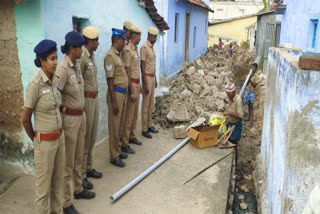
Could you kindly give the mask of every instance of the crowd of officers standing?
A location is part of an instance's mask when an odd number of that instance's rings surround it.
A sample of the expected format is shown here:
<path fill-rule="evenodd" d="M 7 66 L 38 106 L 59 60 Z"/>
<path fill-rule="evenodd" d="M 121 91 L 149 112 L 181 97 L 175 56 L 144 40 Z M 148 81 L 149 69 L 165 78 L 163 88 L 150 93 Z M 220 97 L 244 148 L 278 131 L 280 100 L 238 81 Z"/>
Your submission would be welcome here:
<path fill-rule="evenodd" d="M 94 54 L 99 45 L 99 29 L 89 26 L 83 29 L 83 35 L 73 30 L 65 35 L 65 43 L 61 48 L 61 52 L 65 54 L 62 60 L 58 64 L 57 55 L 57 45 L 54 41 L 45 39 L 38 43 L 34 50 L 36 54 L 35 65 L 41 69 L 33 78 L 27 87 L 22 120 L 24 127 L 34 146 L 35 172 L 35 214 L 74 214 L 79 213 L 75 208 L 72 202 L 72 184 L 73 186 L 73 199 L 95 199 L 95 192 L 91 191 L 94 185 L 86 178 L 102 178 L 102 173 L 94 170 L 92 153 L 96 139 L 99 115 L 98 87 L 97 78 L 97 67 Z M 135 152 L 128 144 L 143 145 L 135 136 L 139 107 L 139 100 L 141 92 L 143 97 L 141 110 L 142 130 L 142 136 L 152 138 L 151 133 L 159 133 L 152 125 L 152 110 L 154 103 L 154 91 L 157 86 L 156 73 L 156 57 L 153 45 L 157 39 L 158 30 L 153 27 L 149 27 L 147 41 L 141 46 L 139 55 L 137 46 L 141 39 L 141 29 L 129 21 L 125 21 L 123 29 L 112 28 L 112 46 L 105 56 L 104 65 L 108 88 L 107 95 L 110 163 L 118 167 L 125 167 L 123 160 Z M 31 119 L 34 113 L 34 128 Z"/>

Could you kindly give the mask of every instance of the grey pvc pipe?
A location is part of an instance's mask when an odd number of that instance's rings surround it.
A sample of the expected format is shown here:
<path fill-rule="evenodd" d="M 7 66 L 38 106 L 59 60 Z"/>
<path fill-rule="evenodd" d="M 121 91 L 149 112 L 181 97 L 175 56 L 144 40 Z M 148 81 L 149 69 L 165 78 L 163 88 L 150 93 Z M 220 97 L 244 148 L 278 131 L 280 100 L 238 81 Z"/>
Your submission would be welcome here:
<path fill-rule="evenodd" d="M 137 184 L 141 181 L 152 172 L 167 160 L 174 154 L 184 146 L 188 142 L 190 138 L 188 137 L 187 137 L 173 149 L 164 156 L 154 164 L 146 170 L 141 174 L 135 178 L 117 192 L 113 194 L 110 198 L 112 203 L 114 202 L 130 190 Z"/>

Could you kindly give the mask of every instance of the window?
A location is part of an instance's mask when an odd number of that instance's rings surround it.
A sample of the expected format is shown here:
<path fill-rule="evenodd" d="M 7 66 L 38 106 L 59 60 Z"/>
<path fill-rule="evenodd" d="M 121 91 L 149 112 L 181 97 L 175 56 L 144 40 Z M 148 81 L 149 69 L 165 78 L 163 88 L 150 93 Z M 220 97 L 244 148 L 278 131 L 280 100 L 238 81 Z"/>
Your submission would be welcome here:
<path fill-rule="evenodd" d="M 83 28 L 89 25 L 89 20 L 85 18 L 72 17 L 73 29 L 73 30 L 78 32 L 81 33 L 82 33 Z"/>
<path fill-rule="evenodd" d="M 175 15 L 175 25 L 174 38 L 174 42 L 177 43 L 178 41 L 178 31 L 179 19 L 179 15 L 177 12 Z"/>
<path fill-rule="evenodd" d="M 205 31 L 205 36 L 207 33 L 208 22 L 206 18 L 205 21 L 205 27 L 204 25 Z"/>
<path fill-rule="evenodd" d="M 195 25 L 194 29 L 193 42 L 193 48 L 197 47 L 196 46 L 196 34 L 197 28 Z"/>
<path fill-rule="evenodd" d="M 313 27 L 312 37 L 312 41 L 311 48 L 314 49 L 315 49 L 316 45 L 317 37 L 317 35 L 318 22 L 319 22 L 318 20 L 314 20 L 312 21 Z"/>

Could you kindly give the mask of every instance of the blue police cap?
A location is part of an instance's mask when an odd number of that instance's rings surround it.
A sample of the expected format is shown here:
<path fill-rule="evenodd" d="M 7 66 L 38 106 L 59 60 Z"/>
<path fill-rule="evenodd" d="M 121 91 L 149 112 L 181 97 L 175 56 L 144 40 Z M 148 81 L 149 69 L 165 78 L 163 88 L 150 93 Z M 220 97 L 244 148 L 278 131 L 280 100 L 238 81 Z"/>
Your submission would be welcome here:
<path fill-rule="evenodd" d="M 51 40 L 46 39 L 41 41 L 35 46 L 34 51 L 37 55 L 45 55 L 55 51 L 57 51 L 57 46 L 56 42 L 55 42 Z"/>
<path fill-rule="evenodd" d="M 112 35 L 120 35 L 125 41 L 125 31 L 120 29 L 112 28 Z"/>
<path fill-rule="evenodd" d="M 84 45 L 84 40 L 83 36 L 79 33 L 74 31 L 71 31 L 67 33 L 65 37 L 66 42 L 70 45 L 74 47 L 79 47 L 83 45 Z"/>

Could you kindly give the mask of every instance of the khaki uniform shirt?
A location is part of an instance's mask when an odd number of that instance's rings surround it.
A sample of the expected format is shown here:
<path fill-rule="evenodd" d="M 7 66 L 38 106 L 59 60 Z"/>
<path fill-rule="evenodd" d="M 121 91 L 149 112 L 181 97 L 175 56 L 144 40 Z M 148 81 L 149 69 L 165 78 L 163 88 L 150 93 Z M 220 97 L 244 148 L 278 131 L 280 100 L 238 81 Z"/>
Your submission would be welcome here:
<path fill-rule="evenodd" d="M 94 53 L 90 54 L 88 50 L 84 47 L 83 50 L 82 55 L 80 59 L 80 66 L 82 73 L 84 81 L 84 91 L 87 92 L 93 92 L 97 93 L 98 91 L 97 72 L 97 67 L 96 63 L 94 59 Z"/>
<path fill-rule="evenodd" d="M 126 72 L 125 69 L 122 57 L 121 57 L 119 52 L 113 47 L 111 47 L 109 51 L 107 53 L 104 59 L 104 65 L 106 76 L 106 78 L 113 78 L 114 84 L 116 86 L 123 88 L 128 88 L 128 77 Z"/>
<path fill-rule="evenodd" d="M 259 82 L 259 78 L 257 74 L 256 73 L 251 77 L 251 81 L 255 84 L 257 84 Z M 250 92 L 254 90 L 254 88 L 251 83 L 252 82 L 249 82 L 246 89 L 247 89 L 248 92 Z"/>
<path fill-rule="evenodd" d="M 69 57 L 66 54 L 64 57 L 58 65 L 57 67 L 56 74 L 59 78 L 59 86 L 61 91 L 62 97 L 62 106 L 69 108 L 76 109 L 83 109 L 85 104 L 84 99 L 84 82 L 80 68 L 79 62 L 77 59 L 75 64 L 73 64 Z"/>
<path fill-rule="evenodd" d="M 139 59 L 139 55 L 138 52 L 137 47 L 130 42 L 130 44 L 126 46 L 124 50 L 123 51 L 123 59 L 126 67 L 130 68 L 130 76 L 131 78 L 140 79 Z"/>
<path fill-rule="evenodd" d="M 148 73 L 155 74 L 156 70 L 156 57 L 154 49 L 151 43 L 148 40 L 141 46 L 140 51 L 140 57 L 142 61 L 145 61 L 145 72 Z"/>
<path fill-rule="evenodd" d="M 229 103 L 227 108 L 227 112 L 231 112 L 236 113 L 242 118 L 243 118 L 243 113 L 242 102 L 241 98 L 237 93 L 231 101 L 229 98 Z M 228 115 L 227 118 L 227 122 L 234 123 L 239 122 L 237 121 L 241 120 L 231 115 Z"/>
<path fill-rule="evenodd" d="M 59 80 L 54 72 L 52 76 L 52 80 L 49 80 L 45 73 L 41 69 L 36 76 L 31 80 L 26 89 L 25 103 L 25 107 L 29 108 L 34 110 L 34 130 L 38 132 L 49 133 L 55 132 L 61 128 L 62 128 L 62 122 L 60 113 L 59 108 L 61 104 L 61 96 L 58 84 Z"/>

